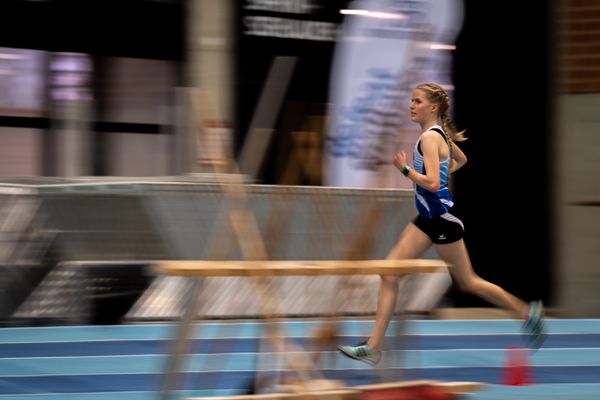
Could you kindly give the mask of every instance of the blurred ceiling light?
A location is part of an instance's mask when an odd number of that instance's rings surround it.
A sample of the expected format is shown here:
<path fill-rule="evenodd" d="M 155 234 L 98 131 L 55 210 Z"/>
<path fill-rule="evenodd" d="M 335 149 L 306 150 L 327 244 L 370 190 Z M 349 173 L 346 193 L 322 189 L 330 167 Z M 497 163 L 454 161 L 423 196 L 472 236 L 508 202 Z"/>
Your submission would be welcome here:
<path fill-rule="evenodd" d="M 436 50 L 449 50 L 451 51 L 456 50 L 456 46 L 451 44 L 441 43 L 437 42 L 421 41 L 417 44 L 418 47 L 427 49 Z"/>
<path fill-rule="evenodd" d="M 341 9 L 339 13 L 346 15 L 358 15 L 370 17 L 374 18 L 389 19 L 405 19 L 408 17 L 404 14 L 398 13 L 392 13 L 372 11 L 357 9 Z"/>
<path fill-rule="evenodd" d="M 456 48 L 456 46 L 455 45 L 440 43 L 436 43 L 433 42 L 429 43 L 429 48 L 436 50 L 455 50 Z"/>
<path fill-rule="evenodd" d="M 82 72 L 91 71 L 92 68 L 90 60 L 83 58 L 70 58 L 57 58 L 52 61 L 50 67 L 51 71 L 63 71 Z"/>
<path fill-rule="evenodd" d="M 10 53 L 0 53 L 0 59 L 5 60 L 18 60 L 26 58 L 24 57 L 26 56 L 22 54 Z"/>

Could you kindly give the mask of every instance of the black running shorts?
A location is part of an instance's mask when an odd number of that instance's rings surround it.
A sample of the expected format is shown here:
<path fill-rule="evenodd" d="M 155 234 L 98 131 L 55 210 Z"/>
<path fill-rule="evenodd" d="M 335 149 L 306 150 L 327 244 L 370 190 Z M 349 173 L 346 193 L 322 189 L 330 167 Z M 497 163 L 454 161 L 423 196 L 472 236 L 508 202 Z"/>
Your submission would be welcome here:
<path fill-rule="evenodd" d="M 448 212 L 435 218 L 425 218 L 420 215 L 413 220 L 413 223 L 431 239 L 434 244 L 446 244 L 456 242 L 463 238 L 464 232 L 464 225 L 460 219 Z"/>

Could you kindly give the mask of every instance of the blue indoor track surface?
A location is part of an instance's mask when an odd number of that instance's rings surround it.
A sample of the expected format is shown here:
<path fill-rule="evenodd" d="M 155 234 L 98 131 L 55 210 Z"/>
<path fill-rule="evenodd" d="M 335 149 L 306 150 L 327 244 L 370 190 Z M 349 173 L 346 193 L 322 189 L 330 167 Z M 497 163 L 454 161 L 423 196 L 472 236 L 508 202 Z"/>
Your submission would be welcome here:
<path fill-rule="evenodd" d="M 510 349 L 526 347 L 518 320 L 409 320 L 402 323 L 405 334 L 400 341 L 395 335 L 397 321 L 389 327 L 383 366 L 375 368 L 342 356 L 332 346 L 321 354 L 320 373 L 327 378 L 341 380 L 350 386 L 378 382 L 382 380 L 429 379 L 444 381 L 474 381 L 488 384 L 484 390 L 463 395 L 468 400 L 553 399 L 600 400 L 600 319 L 550 319 L 546 321 L 548 337 L 541 350 L 526 353 L 531 366 L 532 384 L 527 386 L 508 386 L 503 384 Z M 177 324 L 125 324 L 109 326 L 88 326 L 0 328 L 0 400 L 158 400 Z M 211 321 L 196 323 L 188 354 L 183 365 L 185 374 L 178 392 L 179 396 L 216 396 L 245 394 L 250 391 L 257 375 L 270 376 L 281 372 L 282 365 L 266 346 L 264 323 L 259 321 Z M 279 322 L 282 333 L 300 348 L 311 350 L 310 337 L 314 329 L 324 325 L 320 320 L 293 319 Z M 364 339 L 370 331 L 373 320 L 338 320 L 339 344 L 354 344 Z"/>

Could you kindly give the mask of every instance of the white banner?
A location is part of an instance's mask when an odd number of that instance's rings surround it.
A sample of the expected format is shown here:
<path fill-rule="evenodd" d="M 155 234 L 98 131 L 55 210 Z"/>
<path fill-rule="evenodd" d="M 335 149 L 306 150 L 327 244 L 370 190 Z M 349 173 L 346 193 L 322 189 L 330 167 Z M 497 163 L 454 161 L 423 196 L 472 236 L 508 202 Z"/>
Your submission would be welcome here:
<path fill-rule="evenodd" d="M 463 13 L 462 0 L 356 0 L 344 11 L 345 19 L 337 42 L 331 76 L 330 97 L 331 107 L 324 154 L 324 183 L 329 186 L 407 188 L 412 187 L 411 181 L 401 178 L 392 163 L 393 155 L 401 149 L 412 157 L 412 147 L 420 132 L 418 127 L 409 120 L 410 95 L 416 84 L 429 81 L 441 84 L 452 92 L 450 73 L 453 45 L 462 25 Z"/>

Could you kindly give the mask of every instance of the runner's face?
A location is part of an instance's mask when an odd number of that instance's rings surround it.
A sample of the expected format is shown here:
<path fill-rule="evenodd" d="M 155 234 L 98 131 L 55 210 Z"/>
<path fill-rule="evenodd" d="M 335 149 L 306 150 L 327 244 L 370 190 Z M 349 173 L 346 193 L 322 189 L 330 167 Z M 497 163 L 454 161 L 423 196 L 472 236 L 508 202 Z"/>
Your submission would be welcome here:
<path fill-rule="evenodd" d="M 432 116 L 434 111 L 433 110 L 432 103 L 428 100 L 424 91 L 419 89 L 415 89 L 412 94 L 411 100 L 410 111 L 410 117 L 411 121 L 422 124 L 428 121 Z"/>

